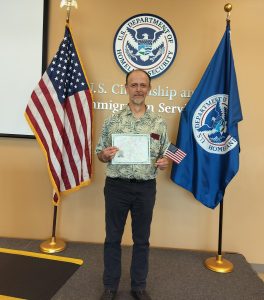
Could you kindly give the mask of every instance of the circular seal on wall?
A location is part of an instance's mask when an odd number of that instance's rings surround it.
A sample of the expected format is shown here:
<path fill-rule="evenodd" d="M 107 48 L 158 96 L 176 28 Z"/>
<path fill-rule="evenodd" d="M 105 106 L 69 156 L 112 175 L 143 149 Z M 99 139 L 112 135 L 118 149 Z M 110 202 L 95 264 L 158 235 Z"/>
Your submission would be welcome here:
<path fill-rule="evenodd" d="M 234 148 L 238 144 L 236 139 L 229 135 L 227 128 L 228 95 L 222 94 L 217 94 L 208 98 L 202 102 L 196 110 L 193 116 L 192 123 L 193 134 L 194 134 L 197 143 L 206 151 L 210 153 L 219 154 L 225 154 Z"/>
<path fill-rule="evenodd" d="M 144 69 L 152 78 L 157 77 L 164 73 L 172 64 L 175 58 L 177 50 L 177 43 L 176 36 L 172 28 L 165 20 L 158 16 L 151 14 L 140 14 L 132 17 L 125 21 L 119 28 L 116 33 L 114 40 L 113 48 L 116 61 L 123 71 L 127 73 L 132 71 L 134 69 Z"/>

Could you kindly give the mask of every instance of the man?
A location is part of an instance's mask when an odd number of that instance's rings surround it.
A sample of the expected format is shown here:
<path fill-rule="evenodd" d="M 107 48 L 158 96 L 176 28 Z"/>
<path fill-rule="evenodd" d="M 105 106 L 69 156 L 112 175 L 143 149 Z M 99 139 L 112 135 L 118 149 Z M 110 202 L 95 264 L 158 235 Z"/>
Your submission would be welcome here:
<path fill-rule="evenodd" d="M 134 244 L 130 271 L 131 279 L 131 294 L 135 299 L 146 300 L 152 299 L 146 291 L 146 280 L 148 272 L 148 261 L 150 228 L 156 193 L 156 177 L 157 169 L 164 170 L 168 165 L 168 160 L 162 156 L 169 144 L 166 123 L 159 116 L 148 110 L 145 104 L 145 99 L 151 88 L 151 80 L 149 74 L 139 68 L 129 73 L 126 78 L 126 91 L 129 97 L 129 103 L 125 108 L 106 120 L 104 123 L 100 139 L 96 148 L 96 152 L 100 161 L 107 163 L 105 189 L 104 187 L 105 205 L 106 236 L 104 247 L 104 268 L 103 281 L 105 289 L 103 294 L 101 300 L 114 299 L 117 291 L 121 274 L 121 241 L 128 213 L 130 210 L 132 221 L 132 235 Z M 150 138 L 150 164 L 112 164 L 111 161 L 120 150 L 116 147 L 112 146 L 112 135 L 117 133 L 122 134 L 147 134 Z"/>

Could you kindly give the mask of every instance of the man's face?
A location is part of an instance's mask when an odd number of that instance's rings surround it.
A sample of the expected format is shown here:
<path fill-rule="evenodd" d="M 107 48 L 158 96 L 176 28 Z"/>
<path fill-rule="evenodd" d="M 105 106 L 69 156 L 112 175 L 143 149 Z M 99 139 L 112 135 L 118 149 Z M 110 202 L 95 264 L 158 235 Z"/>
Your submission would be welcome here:
<path fill-rule="evenodd" d="M 139 70 L 131 73 L 128 78 L 126 86 L 126 90 L 129 97 L 130 102 L 131 102 L 136 105 L 140 105 L 145 103 L 145 99 L 147 95 L 150 90 L 150 85 L 148 76 L 143 72 Z"/>

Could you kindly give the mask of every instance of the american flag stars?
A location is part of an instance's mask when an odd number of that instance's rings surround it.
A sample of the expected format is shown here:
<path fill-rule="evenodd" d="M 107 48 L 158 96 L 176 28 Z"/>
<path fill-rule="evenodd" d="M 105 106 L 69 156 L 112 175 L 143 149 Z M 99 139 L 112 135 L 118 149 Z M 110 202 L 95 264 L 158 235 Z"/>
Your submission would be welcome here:
<path fill-rule="evenodd" d="M 85 78 L 83 72 L 81 72 L 81 65 L 72 40 L 68 34 L 63 40 L 47 71 L 47 73 L 53 83 L 55 89 L 58 94 L 59 101 L 62 103 L 70 96 L 84 89 L 88 89 L 88 86 Z"/>

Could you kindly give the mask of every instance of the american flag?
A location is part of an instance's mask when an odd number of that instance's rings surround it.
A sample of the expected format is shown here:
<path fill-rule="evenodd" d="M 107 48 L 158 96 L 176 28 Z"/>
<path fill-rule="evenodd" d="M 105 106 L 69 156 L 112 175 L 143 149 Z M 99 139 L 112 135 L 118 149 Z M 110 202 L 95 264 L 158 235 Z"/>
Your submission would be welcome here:
<path fill-rule="evenodd" d="M 167 149 L 166 148 L 165 152 L 163 156 L 164 156 L 171 159 L 172 160 L 178 164 L 185 158 L 186 154 L 186 153 L 181 150 L 171 143 Z"/>
<path fill-rule="evenodd" d="M 92 156 L 91 154 L 92 132 L 92 98 L 91 91 L 75 47 L 70 28 L 66 25 L 64 37 L 55 56 L 40 80 L 37 86 L 33 91 L 25 112 L 25 116 L 45 154 L 47 160 L 49 173 L 54 191 L 53 200 L 55 205 L 59 202 L 61 194 L 71 191 L 77 190 L 82 186 L 89 184 L 91 179 Z"/>

